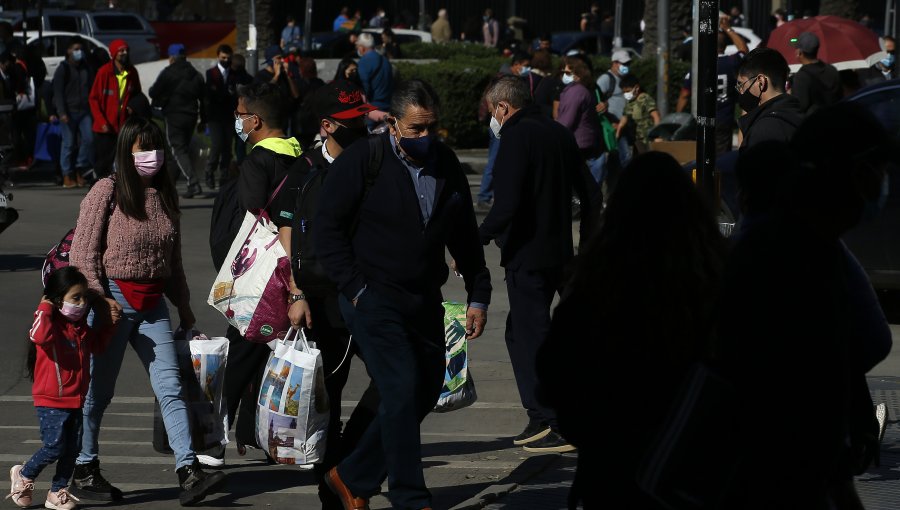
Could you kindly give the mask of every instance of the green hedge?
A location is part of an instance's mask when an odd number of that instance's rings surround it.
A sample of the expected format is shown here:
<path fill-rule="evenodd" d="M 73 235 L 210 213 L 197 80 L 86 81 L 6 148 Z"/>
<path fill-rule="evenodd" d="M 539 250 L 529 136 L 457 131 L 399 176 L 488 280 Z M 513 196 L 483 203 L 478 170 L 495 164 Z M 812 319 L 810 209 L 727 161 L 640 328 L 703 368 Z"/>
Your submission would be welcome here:
<path fill-rule="evenodd" d="M 465 58 L 470 57 L 479 58 L 498 57 L 500 52 L 495 48 L 488 48 L 481 44 L 473 43 L 466 43 L 457 41 L 440 44 L 428 43 L 406 43 L 401 45 L 401 51 L 404 58 L 413 59 L 437 59 L 444 60 L 454 58 Z"/>
<path fill-rule="evenodd" d="M 408 47 L 429 47 L 430 56 L 410 58 L 438 58 L 443 61 L 426 64 L 416 64 L 402 61 L 395 63 L 401 80 L 416 78 L 426 81 L 434 87 L 441 101 L 441 127 L 446 130 L 445 137 L 449 144 L 457 148 L 486 147 L 488 125 L 477 118 L 481 96 L 488 83 L 495 76 L 506 59 L 496 55 L 475 55 L 487 48 L 474 44 L 453 44 L 441 45 L 416 43 L 402 46 L 405 53 Z M 690 71 L 690 64 L 672 59 L 669 65 L 669 111 L 673 112 L 685 74 Z M 643 88 L 655 96 L 656 84 L 656 59 L 637 59 L 629 66 L 638 77 Z M 604 57 L 594 57 L 593 61 L 595 72 L 595 79 L 609 68 L 610 60 Z M 462 53 L 448 53 L 446 57 L 434 56 L 448 48 L 461 49 Z M 562 61 L 557 59 L 554 65 Z"/>

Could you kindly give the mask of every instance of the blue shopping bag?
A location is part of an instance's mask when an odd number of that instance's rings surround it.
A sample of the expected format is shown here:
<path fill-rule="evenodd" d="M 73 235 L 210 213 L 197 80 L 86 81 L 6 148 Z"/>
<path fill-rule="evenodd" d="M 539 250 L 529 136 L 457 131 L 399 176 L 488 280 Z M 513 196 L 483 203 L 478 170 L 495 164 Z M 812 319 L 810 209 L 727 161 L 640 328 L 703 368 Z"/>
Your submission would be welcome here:
<path fill-rule="evenodd" d="M 60 160 L 61 142 L 61 125 L 58 123 L 39 123 L 37 126 L 34 153 L 34 159 L 38 160 L 56 162 Z"/>

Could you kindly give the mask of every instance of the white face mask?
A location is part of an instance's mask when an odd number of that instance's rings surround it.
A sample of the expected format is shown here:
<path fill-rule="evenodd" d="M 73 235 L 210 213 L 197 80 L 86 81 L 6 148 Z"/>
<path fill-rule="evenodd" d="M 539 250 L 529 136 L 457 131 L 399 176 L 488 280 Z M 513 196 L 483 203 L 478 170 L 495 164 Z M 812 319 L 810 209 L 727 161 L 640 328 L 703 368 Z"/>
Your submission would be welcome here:
<path fill-rule="evenodd" d="M 624 98 L 628 101 L 632 101 L 633 100 L 635 96 L 634 92 L 624 92 L 623 94 Z"/>
<path fill-rule="evenodd" d="M 243 133 L 243 125 L 244 119 L 239 117 L 235 119 L 235 123 L 234 125 L 236 133 L 243 142 L 246 142 L 249 136 L 249 133 Z"/>
<path fill-rule="evenodd" d="M 493 114 L 490 121 L 490 128 L 495 138 L 500 139 L 500 133 L 502 125 Z M 499 108 L 499 104 L 495 111 L 495 115 Z"/>
<path fill-rule="evenodd" d="M 563 74 L 561 82 L 566 85 L 570 84 L 574 82 L 574 75 L 570 74 Z"/>

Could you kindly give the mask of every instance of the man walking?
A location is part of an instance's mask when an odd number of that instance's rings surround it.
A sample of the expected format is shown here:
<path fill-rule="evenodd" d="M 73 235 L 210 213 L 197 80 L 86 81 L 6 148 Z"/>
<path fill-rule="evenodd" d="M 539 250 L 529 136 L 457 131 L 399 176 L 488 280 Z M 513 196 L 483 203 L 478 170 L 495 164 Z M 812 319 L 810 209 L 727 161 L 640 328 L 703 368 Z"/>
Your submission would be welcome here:
<path fill-rule="evenodd" d="M 376 176 L 370 167 L 370 145 L 361 141 L 350 146 L 332 166 L 322 192 L 330 199 L 321 203 L 313 227 L 318 258 L 329 278 L 338 285 L 341 311 L 382 398 L 377 416 L 354 451 L 326 475 L 326 481 L 347 509 L 368 508 L 367 499 L 378 493 L 386 475 L 389 480 L 388 497 L 395 509 L 432 509 L 431 497 L 423 476 L 419 424 L 434 406 L 440 392 L 445 369 L 443 312 L 441 288 L 449 274 L 444 252 L 448 249 L 465 281 L 469 303 L 466 320 L 467 339 L 479 338 L 485 326 L 491 290 L 490 277 L 479 240 L 468 182 L 453 151 L 435 138 L 439 104 L 435 91 L 422 80 L 411 80 L 394 91 L 389 120 L 390 132 L 381 135 L 374 156 L 383 155 Z"/>
<path fill-rule="evenodd" d="M 817 36 L 810 32 L 803 32 L 795 40 L 791 39 L 791 43 L 797 50 L 796 55 L 798 60 L 802 65 L 800 69 L 794 76 L 791 94 L 797 98 L 800 103 L 799 107 L 802 114 L 807 115 L 822 107 L 837 103 L 842 97 L 842 86 L 838 71 L 835 67 L 817 59 L 820 42 Z"/>
<path fill-rule="evenodd" d="M 358 73 L 368 102 L 381 110 L 387 110 L 391 102 L 391 92 L 393 88 L 393 73 L 391 64 L 388 58 L 374 50 L 374 37 L 369 33 L 361 33 L 358 38 L 356 45 L 358 54 L 360 58 L 358 65 Z"/>
<path fill-rule="evenodd" d="M 123 39 L 116 39 L 109 44 L 111 61 L 100 67 L 94 80 L 89 97 L 89 101 L 93 124 L 95 159 L 95 178 L 103 178 L 111 173 L 116 150 L 116 141 L 119 130 L 130 113 L 127 107 L 131 98 L 142 93 L 138 72 L 129 61 L 129 47 Z"/>
<path fill-rule="evenodd" d="M 207 129 L 210 137 L 210 150 L 206 173 L 206 184 L 209 189 L 214 189 L 216 185 L 216 173 L 218 168 L 218 177 L 220 185 L 226 180 L 229 165 L 232 159 L 232 140 L 234 135 L 233 120 L 233 114 L 237 106 L 237 97 L 238 73 L 232 71 L 232 48 L 226 44 L 218 47 L 216 65 L 206 71 L 206 82 L 205 93 Z"/>
<path fill-rule="evenodd" d="M 616 123 L 622 118 L 626 106 L 628 102 L 620 85 L 622 77 L 630 73 L 629 65 L 631 58 L 626 50 L 617 50 L 612 55 L 612 63 L 610 69 L 599 77 L 596 82 L 599 92 L 598 103 L 596 110 L 599 115 L 608 115 L 611 122 Z M 600 156 L 603 169 L 600 176 L 609 176 L 613 185 L 618 174 L 613 169 L 626 167 L 630 159 L 630 148 L 627 138 L 619 138 L 618 142 L 616 147 L 606 147 L 607 151 Z M 609 161 L 613 155 L 618 155 L 618 161 Z M 601 177 L 601 186 L 603 177 Z"/>
<path fill-rule="evenodd" d="M 450 41 L 452 37 L 452 30 L 449 22 L 447 10 L 445 8 L 441 8 L 438 12 L 438 19 L 434 21 L 431 26 L 431 31 L 433 42 L 438 43 L 446 43 Z"/>
<path fill-rule="evenodd" d="M 496 239 L 501 247 L 501 264 L 505 269 L 510 308 L 506 323 L 506 341 L 522 403 L 528 412 L 529 422 L 524 431 L 512 440 L 532 452 L 563 452 L 575 449 L 558 434 L 555 412 L 537 400 L 535 364 L 538 348 L 544 343 L 550 328 L 550 307 L 555 294 L 562 288 L 564 267 L 574 258 L 571 201 L 573 187 L 582 202 L 582 218 L 592 217 L 592 202 L 599 197 L 597 184 L 588 171 L 572 133 L 562 125 L 546 117 L 533 103 L 527 82 L 518 77 L 507 76 L 499 79 L 487 91 L 486 98 L 493 112 L 492 128 L 502 140 L 495 164 L 495 203 L 478 231 L 484 244 Z M 581 230 L 586 235 L 586 223 L 582 221 Z"/>
<path fill-rule="evenodd" d="M 184 198 L 192 198 L 203 193 L 199 179 L 191 162 L 190 143 L 195 130 L 198 126 L 198 114 L 200 119 L 200 128 L 205 122 L 205 112 L 203 103 L 204 85 L 202 76 L 186 59 L 186 51 L 183 44 L 176 43 L 169 46 L 168 51 L 170 65 L 163 70 L 149 91 L 150 97 L 155 105 L 161 107 L 165 118 L 167 140 L 176 163 L 183 176 L 187 179 L 187 189 Z"/>
<path fill-rule="evenodd" d="M 91 127 L 92 122 L 88 97 L 90 93 L 93 77 L 85 60 L 83 39 L 76 36 L 70 39 L 65 60 L 57 67 L 52 81 L 53 93 L 53 103 L 62 125 L 62 143 L 60 161 L 63 177 L 63 185 L 67 188 L 84 185 L 83 173 L 93 166 L 93 139 Z M 73 169 L 73 153 L 77 149 L 77 159 Z"/>
<path fill-rule="evenodd" d="M 745 113 L 739 120 L 739 126 L 744 136 L 740 148 L 744 150 L 766 140 L 789 142 L 795 131 L 802 121 L 802 114 L 799 107 L 800 103 L 796 97 L 785 94 L 785 86 L 789 70 L 787 62 L 778 51 L 768 48 L 757 48 L 750 52 L 738 71 L 736 90 L 738 94 L 738 104 Z"/>

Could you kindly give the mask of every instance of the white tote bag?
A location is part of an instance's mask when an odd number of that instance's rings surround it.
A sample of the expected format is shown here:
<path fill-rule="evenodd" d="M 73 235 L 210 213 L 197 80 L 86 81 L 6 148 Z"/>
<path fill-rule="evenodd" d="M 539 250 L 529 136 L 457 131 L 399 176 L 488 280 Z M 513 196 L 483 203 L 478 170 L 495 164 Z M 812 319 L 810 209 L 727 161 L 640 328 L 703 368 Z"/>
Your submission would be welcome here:
<path fill-rule="evenodd" d="M 224 396 L 225 374 L 230 341 L 224 337 L 214 337 L 209 339 L 193 339 L 189 341 L 192 367 L 202 395 L 191 399 L 189 403 L 194 421 L 192 421 L 192 444 L 201 451 L 219 446 L 228 444 L 228 419 L 227 404 Z"/>
<path fill-rule="evenodd" d="M 329 403 L 324 382 L 324 372 L 321 353 L 307 342 L 304 332 L 291 329 L 275 346 L 275 350 L 270 356 L 262 381 L 257 405 L 256 430 L 258 443 L 276 463 L 285 464 L 311 465 L 322 461 L 325 453 L 325 438 L 329 421 Z"/>
<path fill-rule="evenodd" d="M 279 240 L 277 228 L 264 212 L 285 183 L 283 179 L 259 215 L 247 212 L 239 232 L 232 245 L 208 296 L 208 303 L 222 313 L 231 325 L 238 329 L 242 336 L 251 342 L 265 343 L 283 337 L 290 328 L 287 299 L 289 294 L 290 262 Z"/>

